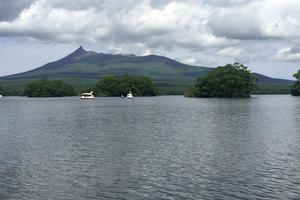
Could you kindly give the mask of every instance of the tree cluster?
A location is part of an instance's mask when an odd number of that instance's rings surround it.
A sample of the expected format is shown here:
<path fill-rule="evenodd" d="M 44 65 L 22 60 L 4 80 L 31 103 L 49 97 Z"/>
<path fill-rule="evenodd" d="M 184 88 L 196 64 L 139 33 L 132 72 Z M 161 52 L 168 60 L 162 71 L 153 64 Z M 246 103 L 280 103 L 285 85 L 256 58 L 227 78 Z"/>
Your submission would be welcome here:
<path fill-rule="evenodd" d="M 2 86 L 0 84 L 0 94 L 3 95 L 4 94 L 4 90 Z"/>
<path fill-rule="evenodd" d="M 157 86 L 154 84 L 150 78 L 143 76 L 122 75 L 124 76 L 108 76 L 103 78 L 96 84 L 95 89 L 96 95 L 109 96 L 122 96 L 122 95 L 126 96 L 126 94 L 130 91 L 132 92 L 134 96 L 155 96 L 159 94 L 159 90 Z"/>
<path fill-rule="evenodd" d="M 24 96 L 33 97 L 57 97 L 68 96 L 72 96 L 76 95 L 74 88 L 70 85 L 58 80 L 54 80 L 40 79 L 42 80 L 37 80 L 29 82 L 25 87 L 24 92 Z"/>
<path fill-rule="evenodd" d="M 300 96 L 300 70 L 299 68 L 298 72 L 293 75 L 296 80 L 294 84 L 292 86 L 291 90 L 291 94 L 294 96 Z"/>
<path fill-rule="evenodd" d="M 247 68 L 248 67 L 238 63 L 233 64 L 228 64 L 224 66 L 220 66 L 213 70 L 208 73 L 206 77 L 198 78 L 196 83 L 194 87 L 187 92 L 187 96 L 202 97 L 209 97 L 232 98 L 245 98 L 250 97 L 251 94 L 256 87 L 254 83 L 255 79 Z"/>

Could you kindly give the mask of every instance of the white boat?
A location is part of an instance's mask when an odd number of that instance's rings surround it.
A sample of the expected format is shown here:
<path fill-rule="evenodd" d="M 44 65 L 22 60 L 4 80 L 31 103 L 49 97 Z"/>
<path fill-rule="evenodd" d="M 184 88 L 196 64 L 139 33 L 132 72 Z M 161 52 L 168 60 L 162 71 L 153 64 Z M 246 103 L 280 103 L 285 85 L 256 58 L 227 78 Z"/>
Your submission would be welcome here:
<path fill-rule="evenodd" d="M 3 97 L 0 93 L 0 98 Z"/>
<path fill-rule="evenodd" d="M 133 95 L 130 90 L 129 93 L 127 95 L 127 99 L 133 99 Z"/>
<path fill-rule="evenodd" d="M 94 99 L 93 91 L 89 92 L 91 93 L 82 93 L 81 95 L 81 99 Z"/>

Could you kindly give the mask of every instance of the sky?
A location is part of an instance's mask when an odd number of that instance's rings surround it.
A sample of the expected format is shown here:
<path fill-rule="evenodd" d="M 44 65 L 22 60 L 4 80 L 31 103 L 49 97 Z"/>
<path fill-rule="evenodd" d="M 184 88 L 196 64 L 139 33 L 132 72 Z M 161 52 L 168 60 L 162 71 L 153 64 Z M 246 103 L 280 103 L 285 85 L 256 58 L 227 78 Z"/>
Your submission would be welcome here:
<path fill-rule="evenodd" d="M 81 45 L 87 50 L 105 53 L 145 55 L 153 54 L 165 56 L 187 64 L 211 67 L 221 66 L 230 63 L 238 62 L 248 66 L 251 71 L 278 78 L 293 79 L 292 75 L 300 68 L 300 0 L 157 0 L 0 0 L 0 76 L 22 72 L 39 67 L 44 64 L 61 58 L 69 54 Z"/>

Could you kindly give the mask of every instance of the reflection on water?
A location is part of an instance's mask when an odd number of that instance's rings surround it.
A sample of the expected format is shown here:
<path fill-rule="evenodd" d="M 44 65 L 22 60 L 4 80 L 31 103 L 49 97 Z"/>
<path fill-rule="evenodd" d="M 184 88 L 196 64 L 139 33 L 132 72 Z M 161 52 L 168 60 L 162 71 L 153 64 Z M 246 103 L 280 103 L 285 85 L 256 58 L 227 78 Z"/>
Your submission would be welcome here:
<path fill-rule="evenodd" d="M 300 97 L 283 96 L 259 96 L 249 99 L 193 99 L 176 96 L 148 98 L 136 98 L 131 101 L 119 98 L 98 98 L 92 101 L 81 101 L 77 98 L 54 98 L 36 99 L 9 97 L 0 100 L 0 199 L 256 199 L 296 199 L 300 197 Z"/>

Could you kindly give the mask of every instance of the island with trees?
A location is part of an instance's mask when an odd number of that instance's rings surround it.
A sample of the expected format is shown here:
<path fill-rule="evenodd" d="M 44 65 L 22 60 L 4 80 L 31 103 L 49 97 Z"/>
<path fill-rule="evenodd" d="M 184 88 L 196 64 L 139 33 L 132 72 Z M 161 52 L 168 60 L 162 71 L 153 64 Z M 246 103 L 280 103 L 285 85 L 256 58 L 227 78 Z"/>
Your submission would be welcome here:
<path fill-rule="evenodd" d="M 292 86 L 291 90 L 291 94 L 294 96 L 300 96 L 300 69 L 292 76 L 295 76 L 293 77 L 297 79 L 296 80 L 294 84 Z"/>
<path fill-rule="evenodd" d="M 213 70 L 208 73 L 207 76 L 198 78 L 196 83 L 194 87 L 190 88 L 185 94 L 185 96 L 192 97 L 203 97 L 210 98 L 208 97 L 229 98 L 248 98 L 256 87 L 254 83 L 255 79 L 248 69 L 242 64 L 237 63 L 233 64 L 228 64 L 224 66 L 220 66 Z"/>
<path fill-rule="evenodd" d="M 26 84 L 24 91 L 24 96 L 33 97 L 56 97 L 71 96 L 75 96 L 76 94 L 73 86 L 70 85 L 58 80 L 49 80 L 45 78 L 46 79 L 36 80 L 32 81 Z"/>
<path fill-rule="evenodd" d="M 141 76 L 127 75 L 123 75 L 121 76 L 107 76 L 102 78 L 95 86 L 94 90 L 96 95 L 99 96 L 126 96 L 126 94 L 130 91 L 132 92 L 134 96 L 154 96 L 159 95 L 159 90 L 158 88 L 149 77 Z"/>

